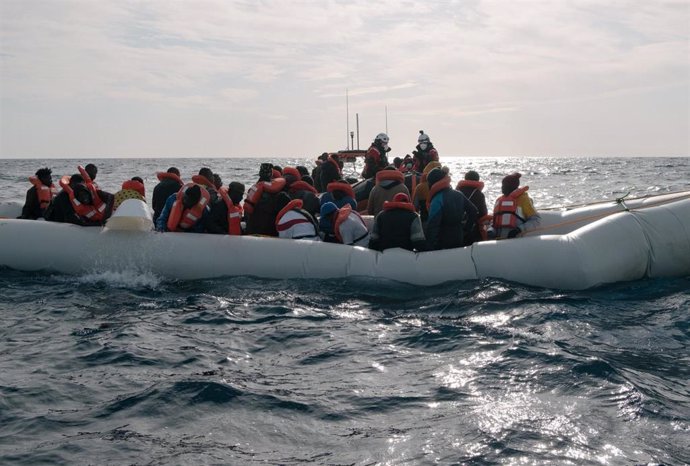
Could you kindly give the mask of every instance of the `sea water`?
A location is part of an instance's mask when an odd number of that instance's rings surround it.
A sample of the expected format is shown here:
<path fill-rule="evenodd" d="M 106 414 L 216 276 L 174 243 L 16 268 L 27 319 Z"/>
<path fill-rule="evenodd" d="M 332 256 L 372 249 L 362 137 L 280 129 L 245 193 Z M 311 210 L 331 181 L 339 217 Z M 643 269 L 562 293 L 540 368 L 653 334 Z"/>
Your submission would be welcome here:
<path fill-rule="evenodd" d="M 373 283 L 366 280 L 265 280 L 247 277 L 177 282 L 156 276 L 103 270 L 80 276 L 0 270 L 0 464 L 532 464 L 690 464 L 690 277 L 636 281 L 576 292 L 536 288 L 498 280 L 455 282 L 433 287 Z M 690 163 L 687 158 L 511 158 L 443 158 L 456 183 L 469 168 L 480 172 L 489 204 L 499 195 L 501 177 L 519 170 L 538 209 L 690 189 Z M 0 202 L 23 202 L 30 175 L 42 166 L 52 167 L 54 178 L 74 173 L 78 164 L 97 163 L 99 187 L 114 193 L 125 179 L 141 175 L 150 197 L 157 172 L 177 165 L 186 180 L 206 165 L 229 181 L 254 182 L 262 159 L 189 159 L 0 160 Z M 272 163 L 313 167 L 313 159 L 274 158 Z M 361 167 L 346 166 L 346 173 L 355 174 Z"/>

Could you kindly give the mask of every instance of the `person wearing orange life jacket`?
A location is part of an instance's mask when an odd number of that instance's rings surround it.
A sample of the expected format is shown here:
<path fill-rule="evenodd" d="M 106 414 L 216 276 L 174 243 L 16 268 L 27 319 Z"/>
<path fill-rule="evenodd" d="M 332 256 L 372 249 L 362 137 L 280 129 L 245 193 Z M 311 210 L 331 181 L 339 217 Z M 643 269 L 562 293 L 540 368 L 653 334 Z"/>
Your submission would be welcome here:
<path fill-rule="evenodd" d="M 136 199 L 145 202 L 145 189 L 143 179 L 135 176 L 129 180 L 122 182 L 121 190 L 114 194 L 113 212 L 115 212 L 122 202 L 128 199 Z"/>
<path fill-rule="evenodd" d="M 327 187 L 329 183 L 342 179 L 342 171 L 343 163 L 337 154 L 331 153 L 325 161 L 321 164 L 320 177 L 320 184 L 323 189 Z"/>
<path fill-rule="evenodd" d="M 160 182 L 154 187 L 152 198 L 153 216 L 154 225 L 155 224 L 163 209 L 167 200 L 172 194 L 176 194 L 184 184 L 180 177 L 180 171 L 175 167 L 171 167 L 165 172 L 159 172 L 155 174 Z"/>
<path fill-rule="evenodd" d="M 163 232 L 169 231 L 174 232 L 189 232 L 200 233 L 204 231 L 204 223 L 210 211 L 210 194 L 205 188 L 193 183 L 186 184 L 175 194 L 171 195 L 168 199 L 164 208 L 156 223 L 156 230 Z"/>
<path fill-rule="evenodd" d="M 210 204 L 214 204 L 216 202 L 220 200 L 215 184 L 215 178 L 213 173 L 211 169 L 206 167 L 202 167 L 199 171 L 197 175 L 192 175 L 192 182 L 197 184 L 206 189 L 210 196 Z"/>
<path fill-rule="evenodd" d="M 430 190 L 427 202 L 429 214 L 425 232 L 428 245 L 430 250 L 448 249 L 462 247 L 464 243 L 464 231 L 473 229 L 477 218 L 477 209 L 462 193 L 451 188 L 449 175 L 443 170 L 439 168 L 434 168 L 428 174 L 427 179 Z"/>
<path fill-rule="evenodd" d="M 34 220 L 39 218 L 43 218 L 46 209 L 58 192 L 52 181 L 52 171 L 48 168 L 42 168 L 36 171 L 35 176 L 31 176 L 29 180 L 33 186 L 27 190 L 25 203 L 22 209 L 21 215 L 17 218 L 24 219 L 29 219 Z"/>
<path fill-rule="evenodd" d="M 439 162 L 439 156 L 437 151 L 430 140 L 428 134 L 425 134 L 423 130 L 420 130 L 420 134 L 418 138 L 418 144 L 415 151 L 413 151 L 414 161 L 412 170 L 418 172 L 423 172 L 428 163 L 434 161 Z"/>
<path fill-rule="evenodd" d="M 93 205 L 103 216 L 105 220 L 109 218 L 112 213 L 112 209 L 114 201 L 114 197 L 111 193 L 101 190 L 93 180 L 97 173 L 97 167 L 93 164 L 89 164 L 85 167 L 79 166 L 77 167 L 80 174 L 84 181 L 84 183 L 91 196 Z"/>
<path fill-rule="evenodd" d="M 279 211 L 277 207 L 277 194 L 284 189 L 286 182 L 283 177 L 273 178 L 273 165 L 270 163 L 262 163 L 260 167 L 259 176 L 259 181 L 252 186 L 248 192 L 244 204 L 244 208 L 246 220 L 246 234 L 251 235 L 279 236 L 275 228 L 275 218 Z"/>
<path fill-rule="evenodd" d="M 518 237 L 524 233 L 535 229 L 539 227 L 541 223 L 541 218 L 533 205 L 531 198 L 527 195 L 528 186 L 520 187 L 519 182 L 521 174 L 516 172 L 503 178 L 502 183 L 502 196 L 496 200 L 494 207 L 492 228 L 488 232 L 490 238 L 502 239 Z"/>
<path fill-rule="evenodd" d="M 374 220 L 369 242 L 369 248 L 380 251 L 392 248 L 400 248 L 411 251 L 423 251 L 427 249 L 426 240 L 419 215 L 415 210 L 408 195 L 404 193 L 397 193 L 391 201 L 385 201 L 383 209 Z"/>
<path fill-rule="evenodd" d="M 211 206 L 211 211 L 205 222 L 205 232 L 214 234 L 242 235 L 242 229 L 241 222 L 243 214 L 243 210 L 241 204 L 245 189 L 244 184 L 237 182 L 231 182 L 227 189 L 223 186 L 219 191 L 221 201 L 217 202 Z"/>
<path fill-rule="evenodd" d="M 387 133 L 379 133 L 375 138 L 365 155 L 365 166 L 362 173 L 362 177 L 366 179 L 375 177 L 377 172 L 388 166 L 387 153 L 392 149 L 388 146 L 389 140 Z"/>
<path fill-rule="evenodd" d="M 303 174 L 297 168 L 288 166 L 283 169 L 282 173 L 286 183 L 284 190 L 292 199 L 299 199 L 303 201 L 303 208 L 313 216 L 318 214 L 320 207 L 320 202 L 318 197 L 318 193 L 315 188 L 303 180 Z"/>
<path fill-rule="evenodd" d="M 409 197 L 410 193 L 405 184 L 405 177 L 403 173 L 397 170 L 392 165 L 380 171 L 376 175 L 376 183 L 369 194 L 367 206 L 367 213 L 374 216 L 383 210 L 384 201 L 392 201 L 394 196 L 399 193 L 404 193 Z"/>
<path fill-rule="evenodd" d="M 425 168 L 419 183 L 416 187 L 412 197 L 414 207 L 420 214 L 421 221 L 425 225 L 428 217 L 427 202 L 429 194 L 429 187 L 427 179 L 428 173 L 435 168 L 441 168 L 441 164 L 438 162 L 429 162 Z"/>
<path fill-rule="evenodd" d="M 321 208 L 321 218 L 325 217 L 333 224 L 332 237 L 326 236 L 323 241 L 342 243 L 340 244 L 368 247 L 369 239 L 369 232 L 364 221 L 359 213 L 353 210 L 350 205 L 346 205 L 339 209 L 332 203 L 326 203 Z"/>
<path fill-rule="evenodd" d="M 474 205 L 478 211 L 478 220 L 473 230 L 465 231 L 465 246 L 487 239 L 486 235 L 485 226 L 481 223 L 489 221 L 490 217 L 488 214 L 485 197 L 482 191 L 484 187 L 484 182 L 480 181 L 480 176 L 476 171 L 470 170 L 465 174 L 464 179 L 458 182 L 456 189 L 464 194 Z"/>
<path fill-rule="evenodd" d="M 275 221 L 276 229 L 280 238 L 291 239 L 302 239 L 314 241 L 321 241 L 317 222 L 311 214 L 303 208 L 303 201 L 300 199 L 292 199 L 285 193 L 283 192 L 278 194 L 277 204 L 280 209 Z"/>
<path fill-rule="evenodd" d="M 91 192 L 85 185 L 83 177 L 79 174 L 75 174 L 70 177 L 63 177 L 60 181 L 62 190 L 52 201 L 44 213 L 44 218 L 48 221 L 64 223 L 70 223 L 82 226 L 100 226 L 104 224 L 106 217 L 102 208 L 99 208 L 94 204 Z"/>

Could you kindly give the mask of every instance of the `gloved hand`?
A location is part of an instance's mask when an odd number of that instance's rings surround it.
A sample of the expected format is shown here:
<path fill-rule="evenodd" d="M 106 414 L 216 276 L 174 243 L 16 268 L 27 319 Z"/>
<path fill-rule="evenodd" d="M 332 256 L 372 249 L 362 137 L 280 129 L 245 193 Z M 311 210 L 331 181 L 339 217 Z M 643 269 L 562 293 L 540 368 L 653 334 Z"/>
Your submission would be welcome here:
<path fill-rule="evenodd" d="M 514 238 L 518 236 L 521 232 L 522 231 L 518 228 L 515 228 L 509 231 L 507 238 Z"/>

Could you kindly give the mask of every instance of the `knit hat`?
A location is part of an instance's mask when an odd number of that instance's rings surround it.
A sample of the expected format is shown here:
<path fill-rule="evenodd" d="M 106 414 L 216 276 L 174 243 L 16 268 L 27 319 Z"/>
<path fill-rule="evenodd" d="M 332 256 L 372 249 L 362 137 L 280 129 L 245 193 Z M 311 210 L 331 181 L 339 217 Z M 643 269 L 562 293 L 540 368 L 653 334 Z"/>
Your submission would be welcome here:
<path fill-rule="evenodd" d="M 442 170 L 441 168 L 434 168 L 428 173 L 427 177 L 427 181 L 430 188 L 437 182 L 441 180 L 448 175 L 447 174 L 447 173 Z"/>
<path fill-rule="evenodd" d="M 338 208 L 334 203 L 330 202 L 326 202 L 325 204 L 321 206 L 320 213 L 321 216 L 324 217 L 329 215 L 338 210 Z"/>
<path fill-rule="evenodd" d="M 502 192 L 506 195 L 510 193 L 519 187 L 519 180 L 522 174 L 515 172 L 511 174 L 504 177 L 502 181 Z"/>
<path fill-rule="evenodd" d="M 244 184 L 234 181 L 229 184 L 228 191 L 231 192 L 243 193 L 245 192 L 245 188 Z"/>

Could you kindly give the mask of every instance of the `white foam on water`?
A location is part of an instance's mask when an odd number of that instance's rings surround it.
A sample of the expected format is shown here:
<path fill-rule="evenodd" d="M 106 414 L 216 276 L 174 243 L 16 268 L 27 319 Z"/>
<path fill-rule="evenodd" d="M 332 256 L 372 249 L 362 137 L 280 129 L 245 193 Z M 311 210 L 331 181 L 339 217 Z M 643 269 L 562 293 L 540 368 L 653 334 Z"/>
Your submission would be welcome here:
<path fill-rule="evenodd" d="M 145 271 L 125 270 L 119 271 L 106 271 L 92 272 L 77 276 L 76 281 L 81 284 L 97 284 L 102 283 L 110 287 L 117 288 L 147 288 L 156 289 L 164 282 L 164 278 L 158 276 L 151 272 Z"/>

